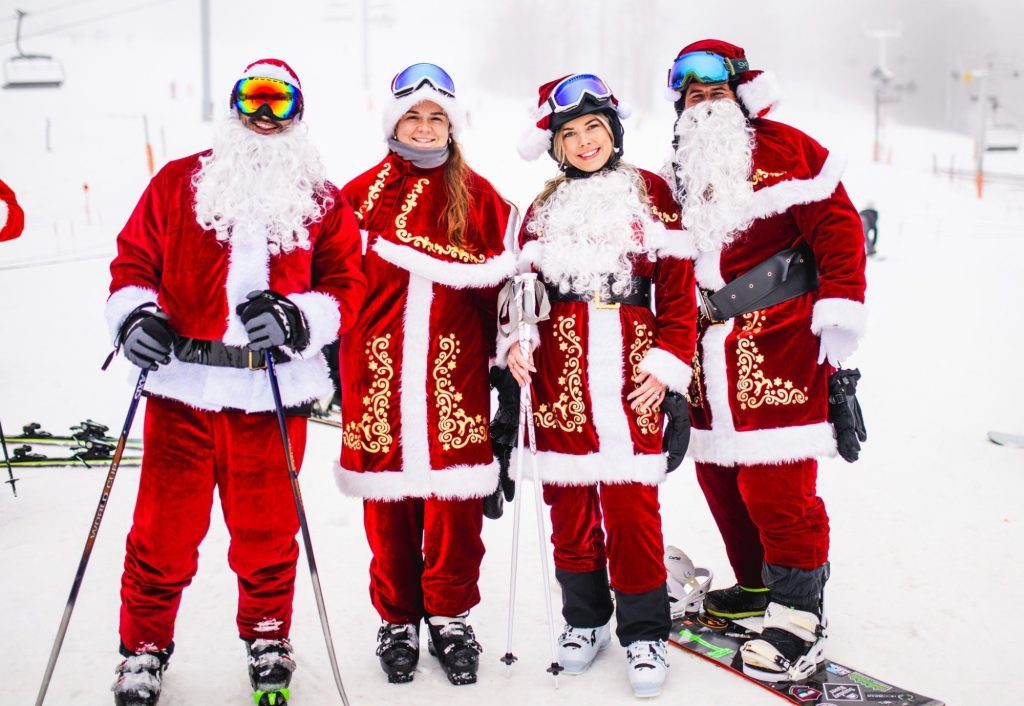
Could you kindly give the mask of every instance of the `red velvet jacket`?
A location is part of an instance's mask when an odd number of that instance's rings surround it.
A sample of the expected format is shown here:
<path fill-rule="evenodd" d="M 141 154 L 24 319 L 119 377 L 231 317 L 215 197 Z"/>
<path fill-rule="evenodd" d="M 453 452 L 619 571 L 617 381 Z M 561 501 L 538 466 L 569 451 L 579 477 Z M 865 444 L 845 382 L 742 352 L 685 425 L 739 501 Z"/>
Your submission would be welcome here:
<path fill-rule="evenodd" d="M 234 242 L 229 245 L 218 241 L 214 232 L 202 229 L 196 221 L 191 176 L 198 170 L 201 153 L 170 162 L 154 176 L 117 239 L 118 252 L 111 265 L 112 279 L 106 313 L 112 339 L 129 313 L 144 302 L 156 302 L 167 313 L 172 327 L 180 336 L 219 341 L 240 347 L 249 341 L 235 308 L 250 291 L 269 288 L 290 298 L 300 309 L 310 328 L 310 345 L 276 367 L 284 405 L 293 406 L 330 394 L 332 385 L 321 349 L 354 323 L 365 293 L 365 280 L 360 267 L 359 233 L 353 212 L 340 197 L 319 223 L 309 225 L 311 248 L 270 256 L 266 243 Z M 186 363 L 175 359 L 148 375 L 148 392 L 212 411 L 228 408 L 257 412 L 275 409 L 266 372 Z"/>
<path fill-rule="evenodd" d="M 833 325 L 861 335 L 865 324 L 865 250 L 861 222 L 840 181 L 843 163 L 795 127 L 760 118 L 751 122 L 755 129 L 753 225 L 723 249 L 696 254 L 695 270 L 698 286 L 715 291 L 776 252 L 807 242 L 813 251 L 819 273 L 819 290 L 702 330 L 691 395 L 694 426 L 689 453 L 695 460 L 726 465 L 785 462 L 836 453 L 833 432 L 827 421 L 827 381 L 832 368 L 817 363 L 820 330 Z"/>
<path fill-rule="evenodd" d="M 514 272 L 515 260 L 509 249 L 517 212 L 485 179 L 470 171 L 466 177 L 472 203 L 463 247 L 451 244 L 444 224 L 447 201 L 443 166 L 423 170 L 391 153 L 383 161 L 345 186 L 342 192 L 355 207 L 363 229 L 368 298 L 356 324 L 342 339 L 341 357 L 343 444 L 336 473 L 338 485 L 346 494 L 377 499 L 416 497 L 468 498 L 485 496 L 497 486 L 497 470 L 489 438 L 490 398 L 487 360 L 494 355 L 497 287 Z"/>
<path fill-rule="evenodd" d="M 593 302 L 553 302 L 550 319 L 539 324 L 539 346 L 533 358 L 537 369 L 532 382 L 533 406 L 538 452 L 538 469 L 543 481 L 563 485 L 587 485 L 602 482 L 638 482 L 652 485 L 664 480 L 666 463 L 662 450 L 663 417 L 660 412 L 635 413 L 626 398 L 637 386 L 631 379 L 640 371 L 649 372 L 673 390 L 684 393 L 689 386 L 696 335 L 696 311 L 694 277 L 688 244 L 680 231 L 679 210 L 664 179 L 641 169 L 654 222 L 644 230 L 644 239 L 655 258 L 635 256 L 633 274 L 653 279 L 655 307 L 604 305 Z M 534 211 L 529 209 L 520 232 L 521 270 L 530 267 L 543 276 L 544 264 L 543 244 L 526 230 Z M 508 348 L 512 341 L 499 341 L 499 348 Z"/>
<path fill-rule="evenodd" d="M 14 239 L 21 235 L 24 225 L 24 214 L 15 197 L 14 193 L 4 182 L 0 181 L 0 242 Z"/>

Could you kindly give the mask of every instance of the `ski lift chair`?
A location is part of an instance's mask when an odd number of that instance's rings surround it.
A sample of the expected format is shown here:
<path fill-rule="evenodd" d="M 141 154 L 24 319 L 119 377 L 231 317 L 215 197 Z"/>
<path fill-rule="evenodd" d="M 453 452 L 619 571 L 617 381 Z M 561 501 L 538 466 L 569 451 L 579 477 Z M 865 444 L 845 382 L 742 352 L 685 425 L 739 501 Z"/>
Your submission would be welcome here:
<path fill-rule="evenodd" d="M 15 44 L 18 54 L 7 59 L 3 64 L 4 89 L 31 88 L 56 88 L 62 86 L 65 76 L 62 64 L 52 56 L 41 54 L 28 54 L 23 51 L 20 45 L 20 36 L 22 20 L 26 13 L 17 9 L 17 23 Z"/>
<path fill-rule="evenodd" d="M 985 133 L 985 151 L 990 152 L 1015 152 L 1019 150 L 1021 142 L 1021 130 L 1012 125 L 993 125 L 988 128 Z"/>

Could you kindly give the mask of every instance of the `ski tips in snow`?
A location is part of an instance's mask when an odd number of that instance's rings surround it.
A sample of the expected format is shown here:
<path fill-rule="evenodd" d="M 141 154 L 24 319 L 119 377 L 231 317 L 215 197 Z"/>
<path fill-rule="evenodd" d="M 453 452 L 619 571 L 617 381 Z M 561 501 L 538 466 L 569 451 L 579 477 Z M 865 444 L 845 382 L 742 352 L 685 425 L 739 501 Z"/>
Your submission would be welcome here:
<path fill-rule="evenodd" d="M 1001 446 L 1005 446 L 1015 448 L 1024 448 L 1024 435 L 1013 434 L 991 431 L 988 434 L 988 439 L 993 443 Z"/>

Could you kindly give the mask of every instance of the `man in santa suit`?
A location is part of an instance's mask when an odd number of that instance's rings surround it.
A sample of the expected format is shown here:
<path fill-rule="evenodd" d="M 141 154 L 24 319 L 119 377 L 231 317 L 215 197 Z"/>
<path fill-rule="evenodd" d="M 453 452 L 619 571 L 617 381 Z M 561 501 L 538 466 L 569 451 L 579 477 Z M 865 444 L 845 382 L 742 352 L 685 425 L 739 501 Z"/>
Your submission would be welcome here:
<path fill-rule="evenodd" d="M 709 614 L 731 618 L 765 614 L 765 633 L 742 649 L 745 672 L 770 682 L 804 678 L 821 658 L 826 622 L 822 612 L 823 587 L 829 575 L 829 526 L 824 504 L 816 494 L 817 456 L 836 454 L 837 444 L 828 416 L 828 376 L 854 351 L 865 327 L 865 253 L 860 220 L 840 181 L 842 161 L 799 130 L 764 117 L 779 98 L 775 77 L 749 68 L 743 49 L 720 40 L 704 40 L 682 48 L 669 74 L 669 87 L 677 112 L 671 174 L 685 229 L 696 251 L 695 271 L 704 313 L 690 396 L 694 426 L 690 448 L 701 485 L 724 540 L 737 585 L 709 593 L 704 604 Z"/>
<path fill-rule="evenodd" d="M 0 180 L 0 242 L 15 239 L 21 235 L 24 225 L 24 214 L 16 199 L 13 191 L 4 182 Z"/>
<path fill-rule="evenodd" d="M 274 359 L 296 468 L 302 464 L 308 403 L 330 392 L 331 384 L 321 349 L 354 323 L 365 292 L 356 219 L 334 186 L 325 179 L 322 163 L 302 121 L 303 103 L 299 79 L 284 61 L 265 58 L 246 67 L 231 92 L 230 114 L 216 127 L 213 149 L 168 163 L 152 180 L 118 238 L 106 311 L 112 337 L 131 362 L 148 370 L 144 457 L 133 525 L 127 540 L 120 624 L 122 662 L 113 688 L 117 704 L 155 704 L 173 647 L 174 623 L 182 591 L 196 573 L 199 545 L 209 526 L 213 493 L 216 486 L 231 539 L 227 560 L 238 577 L 237 631 L 248 647 L 250 679 L 256 692 L 286 691 L 294 665 L 288 640 L 298 548 L 294 537 L 299 527 L 265 362 L 268 350 Z"/>
<path fill-rule="evenodd" d="M 419 659 L 421 621 L 426 620 L 431 654 L 436 654 L 451 684 L 475 683 L 480 647 L 468 622 L 468 611 L 481 600 L 477 583 L 484 550 L 482 539 L 483 500 L 499 483 L 489 435 L 490 398 L 487 362 L 495 353 L 497 287 L 514 272 L 515 259 L 509 248 L 517 221 L 515 209 L 481 176 L 467 166 L 458 140 L 467 121 L 450 76 L 439 66 L 420 62 L 396 74 L 382 120 L 388 152 L 381 161 L 346 185 L 342 191 L 355 208 L 364 238 L 367 301 L 353 329 L 341 337 L 341 361 L 343 441 L 336 480 L 343 493 L 364 498 L 364 525 L 373 556 L 370 567 L 370 595 L 383 623 L 378 633 L 377 655 L 390 683 L 411 682 Z"/>

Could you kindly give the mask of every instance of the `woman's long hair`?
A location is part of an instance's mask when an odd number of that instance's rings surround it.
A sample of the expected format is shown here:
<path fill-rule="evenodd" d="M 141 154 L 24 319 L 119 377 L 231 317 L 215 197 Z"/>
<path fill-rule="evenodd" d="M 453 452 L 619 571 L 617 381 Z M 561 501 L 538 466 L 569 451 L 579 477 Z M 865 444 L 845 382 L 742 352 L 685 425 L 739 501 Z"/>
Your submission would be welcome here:
<path fill-rule="evenodd" d="M 445 215 L 445 223 L 450 244 L 471 251 L 475 248 L 467 241 L 466 232 L 468 227 L 471 196 L 467 186 L 470 170 L 463 157 L 459 144 L 453 138 L 449 144 L 450 153 L 444 167 L 444 177 L 448 203 Z"/>

